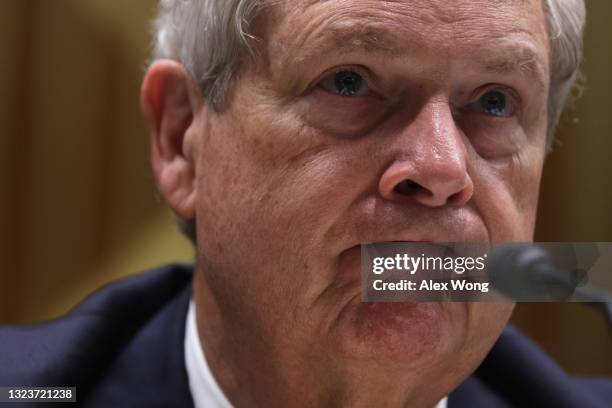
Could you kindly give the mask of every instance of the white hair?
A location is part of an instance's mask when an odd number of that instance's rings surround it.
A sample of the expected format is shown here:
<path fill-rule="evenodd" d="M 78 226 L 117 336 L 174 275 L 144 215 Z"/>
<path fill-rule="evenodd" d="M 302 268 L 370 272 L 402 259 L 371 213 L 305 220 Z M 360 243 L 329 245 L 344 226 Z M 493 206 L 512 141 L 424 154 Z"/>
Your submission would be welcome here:
<path fill-rule="evenodd" d="M 547 16 L 551 51 L 550 56 L 550 86 L 548 110 L 548 148 L 552 142 L 556 126 L 573 90 L 580 94 L 580 69 L 583 53 L 583 32 L 586 20 L 585 0 L 544 0 L 544 5 Z"/>
<path fill-rule="evenodd" d="M 172 59 L 182 63 L 191 77 L 199 86 L 203 94 L 216 110 L 223 106 L 225 94 L 232 76 L 237 68 L 242 56 L 252 51 L 251 42 L 254 38 L 250 32 L 249 25 L 266 4 L 271 4 L 271 0 L 160 0 L 159 13 L 154 25 L 155 37 L 153 59 Z"/>
<path fill-rule="evenodd" d="M 159 14 L 156 20 L 153 59 L 173 59 L 182 63 L 190 76 L 198 85 L 203 95 L 215 110 L 221 110 L 224 106 L 226 93 L 233 75 L 247 56 L 253 56 L 253 38 L 249 25 L 265 8 L 279 0 L 160 0 Z M 548 97 L 548 148 L 551 144 L 556 126 L 573 90 L 577 89 L 583 47 L 582 38 L 586 15 L 584 0 L 542 0 L 547 19 L 550 42 L 550 91 Z M 182 230 L 195 241 L 195 227 L 192 221 L 179 220 Z"/>

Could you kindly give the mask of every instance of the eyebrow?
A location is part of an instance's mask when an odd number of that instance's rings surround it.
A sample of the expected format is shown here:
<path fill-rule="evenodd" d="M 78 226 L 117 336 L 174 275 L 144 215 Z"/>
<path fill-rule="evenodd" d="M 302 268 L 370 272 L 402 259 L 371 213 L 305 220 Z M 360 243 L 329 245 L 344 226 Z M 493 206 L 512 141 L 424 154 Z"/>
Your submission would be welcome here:
<path fill-rule="evenodd" d="M 530 77 L 536 80 L 538 86 L 543 89 L 547 88 L 543 72 L 544 72 L 542 60 L 535 51 L 528 47 L 520 46 L 513 49 L 501 57 L 492 58 L 486 61 L 484 65 L 485 71 L 497 74 L 508 75 L 517 72 Z"/>
<path fill-rule="evenodd" d="M 402 43 L 403 49 L 399 49 L 396 39 L 385 28 L 369 25 L 343 24 L 344 25 L 333 24 L 324 29 L 323 33 L 311 42 L 302 45 L 299 60 L 307 60 L 317 56 L 325 56 L 330 54 L 343 55 L 362 52 L 368 54 L 372 54 L 389 59 L 409 59 L 411 43 Z M 482 63 L 482 68 L 484 72 L 503 75 L 510 75 L 518 72 L 525 77 L 533 78 L 540 89 L 545 89 L 547 84 L 544 67 L 544 62 L 531 46 L 517 44 L 511 44 L 504 52 L 496 51 L 498 55 L 485 59 Z M 416 51 L 417 45 L 413 45 Z"/>

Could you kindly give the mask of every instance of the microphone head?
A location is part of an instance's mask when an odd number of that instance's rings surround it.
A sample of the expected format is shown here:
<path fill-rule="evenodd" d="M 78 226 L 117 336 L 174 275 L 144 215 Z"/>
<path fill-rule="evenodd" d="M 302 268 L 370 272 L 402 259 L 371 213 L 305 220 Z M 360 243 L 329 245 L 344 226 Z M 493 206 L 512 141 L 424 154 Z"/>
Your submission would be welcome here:
<path fill-rule="evenodd" d="M 562 270 L 556 266 L 553 257 L 542 247 L 527 243 L 508 243 L 496 247 L 489 259 L 487 270 L 491 284 L 501 293 L 512 300 L 521 301 L 537 301 L 566 300 L 572 296 L 579 281 L 573 271 Z"/>

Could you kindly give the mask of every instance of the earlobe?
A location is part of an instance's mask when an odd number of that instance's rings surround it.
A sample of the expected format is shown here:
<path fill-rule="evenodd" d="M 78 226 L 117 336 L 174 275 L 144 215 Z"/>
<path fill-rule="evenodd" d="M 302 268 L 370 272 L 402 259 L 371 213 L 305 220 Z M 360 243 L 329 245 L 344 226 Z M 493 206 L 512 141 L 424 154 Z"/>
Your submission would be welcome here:
<path fill-rule="evenodd" d="M 141 106 L 145 120 L 150 127 L 151 141 L 151 154 L 153 169 L 157 182 L 160 191 L 177 216 L 186 219 L 194 218 L 195 212 L 195 173 L 193 151 L 190 138 L 190 130 L 197 108 L 190 93 L 191 82 L 184 68 L 180 63 L 170 60 L 160 60 L 154 62 L 145 75 L 141 90 Z"/>

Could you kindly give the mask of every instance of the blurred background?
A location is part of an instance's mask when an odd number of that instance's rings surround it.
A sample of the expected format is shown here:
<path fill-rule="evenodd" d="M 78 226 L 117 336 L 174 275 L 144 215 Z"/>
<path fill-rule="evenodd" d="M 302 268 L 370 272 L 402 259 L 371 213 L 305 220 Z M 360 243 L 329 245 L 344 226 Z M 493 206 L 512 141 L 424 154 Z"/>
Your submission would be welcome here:
<path fill-rule="evenodd" d="M 34 323 L 63 314 L 87 294 L 111 280 L 168 262 L 190 260 L 194 254 L 189 243 L 177 232 L 170 214 L 157 195 L 149 165 L 148 133 L 141 119 L 138 102 L 139 88 L 150 46 L 150 21 L 155 14 L 155 0 L 1 0 L 0 13 L 0 324 Z M 585 70 L 587 82 L 583 98 L 564 116 L 558 141 L 546 164 L 536 237 L 537 241 L 612 241 L 612 108 L 609 101 L 612 90 L 612 25 L 608 22 L 612 12 L 612 1 L 589 0 L 585 50 Z M 612 332 L 599 312 L 578 304 L 520 304 L 512 319 L 570 372 L 591 375 L 612 375 Z"/>

